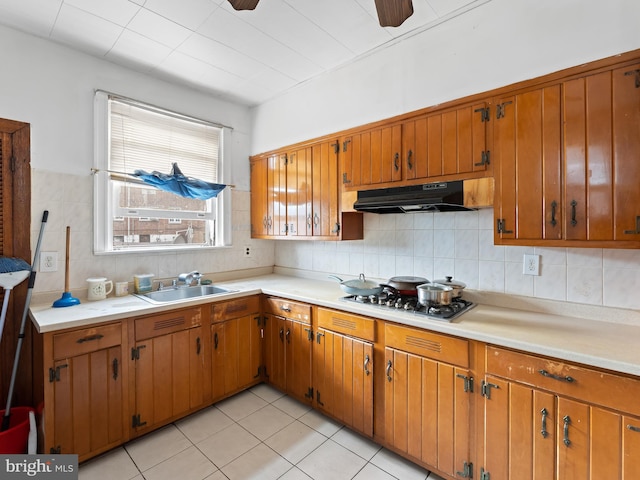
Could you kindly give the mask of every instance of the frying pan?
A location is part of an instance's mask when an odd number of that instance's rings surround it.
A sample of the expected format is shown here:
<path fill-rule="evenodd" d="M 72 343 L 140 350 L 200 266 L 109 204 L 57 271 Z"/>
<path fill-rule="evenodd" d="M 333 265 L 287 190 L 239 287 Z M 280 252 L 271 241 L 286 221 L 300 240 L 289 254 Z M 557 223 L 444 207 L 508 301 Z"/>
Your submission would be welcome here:
<path fill-rule="evenodd" d="M 348 280 L 344 281 L 340 278 L 334 275 L 329 275 L 330 278 L 334 278 L 340 282 L 341 289 L 346 293 L 350 295 L 366 296 L 373 295 L 377 295 L 382 292 L 384 287 L 370 280 L 366 280 L 364 275 L 362 272 L 357 279 Z"/>

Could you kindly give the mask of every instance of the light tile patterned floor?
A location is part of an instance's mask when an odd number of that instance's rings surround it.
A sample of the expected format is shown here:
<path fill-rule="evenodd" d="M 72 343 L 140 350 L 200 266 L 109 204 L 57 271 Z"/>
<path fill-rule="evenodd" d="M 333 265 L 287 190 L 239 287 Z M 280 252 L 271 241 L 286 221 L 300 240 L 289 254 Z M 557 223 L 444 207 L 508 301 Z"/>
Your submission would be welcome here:
<path fill-rule="evenodd" d="M 81 465 L 79 473 L 80 480 L 247 480 L 252 479 L 313 480 L 442 480 L 438 477 L 342 426 L 295 400 L 266 385 L 262 384 L 127 444 Z"/>

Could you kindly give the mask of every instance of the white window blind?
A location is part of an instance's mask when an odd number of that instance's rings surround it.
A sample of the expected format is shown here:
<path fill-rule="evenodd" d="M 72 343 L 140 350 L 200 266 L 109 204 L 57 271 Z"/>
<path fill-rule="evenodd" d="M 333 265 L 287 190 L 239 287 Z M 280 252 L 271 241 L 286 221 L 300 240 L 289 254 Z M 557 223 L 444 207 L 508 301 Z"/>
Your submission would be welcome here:
<path fill-rule="evenodd" d="M 218 163 L 220 152 L 220 128 L 216 126 L 168 112 L 141 106 L 131 102 L 112 97 L 109 101 L 110 105 L 110 133 L 111 137 L 110 170 L 131 173 L 138 168 L 149 172 L 156 170 L 167 174 L 171 172 L 172 163 L 176 162 L 184 175 L 215 183 L 218 182 Z"/>

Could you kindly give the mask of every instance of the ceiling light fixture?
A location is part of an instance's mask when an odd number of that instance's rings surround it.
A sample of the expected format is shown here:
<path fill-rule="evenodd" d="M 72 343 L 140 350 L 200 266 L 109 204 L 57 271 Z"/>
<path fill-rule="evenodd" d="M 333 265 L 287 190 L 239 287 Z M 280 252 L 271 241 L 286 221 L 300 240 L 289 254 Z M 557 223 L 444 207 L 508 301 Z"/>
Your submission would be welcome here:
<path fill-rule="evenodd" d="M 412 0 L 375 0 L 375 3 L 380 25 L 383 27 L 395 27 L 399 26 L 414 13 L 413 9 Z M 256 8 L 259 0 L 228 0 L 235 10 L 252 10 Z"/>

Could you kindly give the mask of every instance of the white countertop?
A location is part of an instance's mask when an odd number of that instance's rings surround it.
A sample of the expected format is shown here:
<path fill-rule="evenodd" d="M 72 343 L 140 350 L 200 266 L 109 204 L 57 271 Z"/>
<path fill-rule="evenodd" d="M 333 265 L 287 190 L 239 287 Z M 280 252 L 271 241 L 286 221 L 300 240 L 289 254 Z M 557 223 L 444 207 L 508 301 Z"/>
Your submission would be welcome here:
<path fill-rule="evenodd" d="M 252 294 L 263 293 L 350 312 L 452 335 L 630 374 L 640 376 L 640 348 L 636 348 L 640 335 L 640 324 L 616 323 L 615 319 L 597 320 L 550 313 L 543 313 L 483 304 L 470 293 L 476 306 L 451 322 L 430 319 L 413 313 L 343 301 L 344 293 L 337 282 L 275 274 L 219 283 L 215 285 L 235 290 L 236 292 L 160 305 L 154 305 L 134 296 L 117 297 L 95 302 L 84 302 L 73 307 L 53 308 L 49 304 L 31 306 L 31 317 L 39 332 L 43 333 L 69 328 L 79 327 L 141 315 L 165 311 L 176 308 L 226 300 Z"/>

